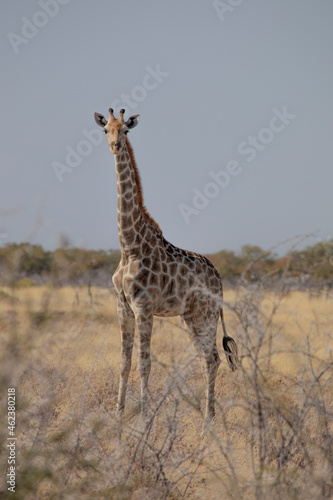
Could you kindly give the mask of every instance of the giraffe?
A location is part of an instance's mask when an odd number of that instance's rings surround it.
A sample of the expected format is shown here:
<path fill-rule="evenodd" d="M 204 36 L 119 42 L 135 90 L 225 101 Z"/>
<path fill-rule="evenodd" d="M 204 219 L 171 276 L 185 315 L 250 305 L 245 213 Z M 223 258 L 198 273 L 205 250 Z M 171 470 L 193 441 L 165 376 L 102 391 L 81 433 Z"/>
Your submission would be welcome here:
<path fill-rule="evenodd" d="M 135 328 L 136 324 L 139 337 L 139 361 L 138 365 L 141 382 L 141 414 L 145 420 L 147 416 L 148 392 L 148 380 L 151 368 L 150 347 L 154 316 L 164 317 L 181 316 L 187 325 L 190 337 L 198 349 L 204 356 L 207 374 L 205 421 L 210 421 L 215 417 L 214 392 L 216 376 L 221 361 L 216 344 L 216 332 L 219 318 L 221 318 L 223 333 L 223 346 L 230 369 L 235 370 L 238 364 L 237 345 L 227 334 L 223 316 L 223 290 L 221 277 L 211 262 L 204 256 L 178 248 L 166 240 L 157 222 L 152 218 L 144 204 L 141 181 L 133 150 L 126 134 L 139 123 L 140 115 L 133 115 L 125 123 L 124 118 L 125 109 L 121 109 L 117 120 L 111 107 L 108 120 L 98 112 L 94 114 L 95 122 L 104 129 L 108 146 L 114 155 L 117 179 L 117 197 L 118 229 L 121 252 L 121 259 L 118 267 L 113 276 L 113 283 L 117 298 L 117 310 L 121 333 L 121 360 L 117 412 L 121 416 L 124 410 L 127 385 L 130 372 Z"/>

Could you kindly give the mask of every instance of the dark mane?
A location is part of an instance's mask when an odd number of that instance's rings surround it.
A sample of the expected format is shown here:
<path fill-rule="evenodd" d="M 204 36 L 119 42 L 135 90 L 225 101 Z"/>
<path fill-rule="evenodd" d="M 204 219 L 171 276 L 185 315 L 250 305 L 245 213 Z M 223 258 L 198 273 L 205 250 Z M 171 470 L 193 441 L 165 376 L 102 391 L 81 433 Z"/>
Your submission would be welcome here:
<path fill-rule="evenodd" d="M 138 202 L 141 212 L 144 217 L 156 230 L 162 234 L 162 230 L 158 224 L 149 213 L 147 209 L 144 204 L 142 185 L 139 171 L 136 162 L 134 154 L 133 149 L 127 137 L 126 140 L 127 148 L 130 158 L 131 163 L 133 168 L 135 180 L 137 188 Z"/>

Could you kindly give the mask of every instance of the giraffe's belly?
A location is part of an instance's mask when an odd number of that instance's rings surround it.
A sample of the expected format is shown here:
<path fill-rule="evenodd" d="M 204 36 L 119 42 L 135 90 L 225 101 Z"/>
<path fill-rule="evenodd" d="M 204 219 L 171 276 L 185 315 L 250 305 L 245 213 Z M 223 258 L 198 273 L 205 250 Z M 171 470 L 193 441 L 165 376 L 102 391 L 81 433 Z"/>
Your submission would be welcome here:
<path fill-rule="evenodd" d="M 214 316 L 218 315 L 220 310 L 223 306 L 223 302 L 221 290 L 218 286 L 209 288 L 205 284 L 198 281 L 195 287 L 187 287 L 184 283 L 183 287 L 174 287 L 175 293 L 169 295 L 166 291 L 162 293 L 154 305 L 153 312 L 154 316 L 167 317 L 182 315 L 180 316 L 191 314 L 198 315 L 204 317 L 213 314 Z"/>
<path fill-rule="evenodd" d="M 162 293 L 161 296 L 156 303 L 154 307 L 153 314 L 156 316 L 166 317 L 170 317 L 179 315 L 183 315 L 191 306 L 192 299 L 194 294 L 190 292 L 185 294 L 180 293 L 172 295 Z"/>
<path fill-rule="evenodd" d="M 189 300 L 189 296 L 192 295 L 190 290 L 186 289 L 186 286 L 184 280 L 181 276 L 173 277 L 166 276 L 165 281 L 165 286 L 164 284 L 163 275 L 160 278 L 160 289 L 156 296 L 153 308 L 153 313 L 155 316 L 168 317 L 182 315 L 186 309 Z"/>
<path fill-rule="evenodd" d="M 154 316 L 165 317 L 171 317 L 180 315 L 184 314 L 185 309 L 186 309 L 182 303 L 177 303 L 174 301 L 170 299 L 171 300 L 166 300 L 164 304 L 158 304 L 154 310 L 153 311 Z"/>

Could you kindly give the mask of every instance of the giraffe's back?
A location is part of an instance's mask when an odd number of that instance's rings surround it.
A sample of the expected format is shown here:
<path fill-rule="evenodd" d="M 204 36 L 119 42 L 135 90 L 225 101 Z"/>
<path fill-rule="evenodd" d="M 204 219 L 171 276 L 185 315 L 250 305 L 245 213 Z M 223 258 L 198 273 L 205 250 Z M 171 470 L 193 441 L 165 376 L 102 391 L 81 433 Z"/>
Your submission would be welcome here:
<path fill-rule="evenodd" d="M 182 315 L 200 306 L 200 310 L 209 309 L 215 311 L 217 315 L 222 304 L 222 283 L 221 278 L 212 263 L 204 256 L 178 248 L 164 240 L 165 261 L 164 272 L 162 275 L 162 287 L 160 299 L 156 305 L 155 312 L 156 315 Z"/>
<path fill-rule="evenodd" d="M 171 244 L 161 236 L 157 236 L 154 246 L 149 244 L 149 252 L 144 250 L 129 257 L 121 270 L 121 280 L 123 289 L 129 305 L 134 309 L 148 302 L 152 308 L 154 316 L 173 316 L 182 315 L 200 304 L 200 310 L 210 309 L 218 315 L 219 311 L 222 306 L 222 281 L 217 271 L 211 262 L 206 257 L 179 248 Z"/>

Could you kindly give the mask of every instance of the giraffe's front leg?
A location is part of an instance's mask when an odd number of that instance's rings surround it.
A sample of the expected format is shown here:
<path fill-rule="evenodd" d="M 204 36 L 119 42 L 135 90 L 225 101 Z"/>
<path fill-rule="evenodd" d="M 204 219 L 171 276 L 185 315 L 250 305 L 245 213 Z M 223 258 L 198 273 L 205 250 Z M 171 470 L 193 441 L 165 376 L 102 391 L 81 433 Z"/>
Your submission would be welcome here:
<path fill-rule="evenodd" d="M 120 376 L 117 409 L 118 414 L 122 415 L 124 408 L 129 374 L 130 372 L 134 339 L 135 323 L 135 318 L 134 314 L 123 297 L 118 297 L 118 313 L 121 332 L 121 353 Z"/>
<path fill-rule="evenodd" d="M 143 419 L 147 419 L 148 390 L 148 381 L 151 367 L 150 348 L 151 338 L 153 323 L 153 312 L 141 309 L 136 315 L 136 319 L 139 336 L 139 370 L 141 381 L 141 410 Z"/>

